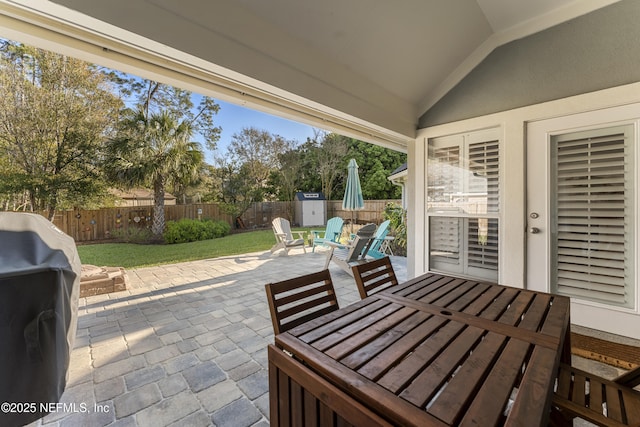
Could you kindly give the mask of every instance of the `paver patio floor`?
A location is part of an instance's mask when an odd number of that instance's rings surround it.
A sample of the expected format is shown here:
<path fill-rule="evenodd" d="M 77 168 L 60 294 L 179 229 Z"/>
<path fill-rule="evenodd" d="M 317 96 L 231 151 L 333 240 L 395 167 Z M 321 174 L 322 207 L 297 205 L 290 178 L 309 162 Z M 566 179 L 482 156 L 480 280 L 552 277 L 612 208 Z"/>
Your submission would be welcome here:
<path fill-rule="evenodd" d="M 35 422 L 31 426 L 234 426 L 268 426 L 268 382 L 266 345 L 273 342 L 273 333 L 263 284 L 322 270 L 325 260 L 325 252 L 306 253 L 296 248 L 287 256 L 265 252 L 139 269 L 128 271 L 130 285 L 128 291 L 80 299 L 78 314 L 78 331 L 69 371 L 69 380 L 58 410 Z M 340 306 L 359 300 L 354 278 L 333 264 L 330 268 Z M 391 257 L 399 280 L 406 279 L 406 258 Z"/>

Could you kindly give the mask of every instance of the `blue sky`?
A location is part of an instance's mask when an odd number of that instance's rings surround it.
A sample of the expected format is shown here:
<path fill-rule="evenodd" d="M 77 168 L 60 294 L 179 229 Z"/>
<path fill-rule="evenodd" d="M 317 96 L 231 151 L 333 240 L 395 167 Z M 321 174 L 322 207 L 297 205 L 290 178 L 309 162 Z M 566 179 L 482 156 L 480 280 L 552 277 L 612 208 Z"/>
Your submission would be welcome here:
<path fill-rule="evenodd" d="M 214 123 L 222 128 L 221 136 L 217 144 L 217 149 L 214 154 L 222 154 L 226 153 L 226 148 L 232 139 L 233 135 L 240 132 L 245 127 L 253 127 L 279 135 L 289 140 L 295 140 L 301 143 L 305 142 L 307 138 L 314 136 L 314 128 L 308 125 L 296 122 L 229 103 L 216 99 L 216 101 L 220 106 L 220 110 L 214 117 Z M 213 153 L 207 153 L 207 161 L 211 160 Z"/>

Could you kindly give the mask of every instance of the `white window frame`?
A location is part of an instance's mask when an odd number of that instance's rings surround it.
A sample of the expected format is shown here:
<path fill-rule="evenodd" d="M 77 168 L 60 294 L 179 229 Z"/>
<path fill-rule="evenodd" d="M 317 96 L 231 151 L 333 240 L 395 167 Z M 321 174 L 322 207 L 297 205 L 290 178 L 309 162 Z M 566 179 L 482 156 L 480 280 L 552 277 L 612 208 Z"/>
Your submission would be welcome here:
<path fill-rule="evenodd" d="M 428 170 L 429 164 L 429 155 L 431 147 L 445 147 L 457 145 L 464 148 L 460 156 L 462 158 L 463 166 L 468 167 L 468 147 L 475 143 L 496 140 L 498 145 L 498 174 L 497 181 L 498 189 L 497 212 L 479 212 L 475 213 L 453 212 L 447 209 L 429 210 L 429 191 L 428 172 L 425 176 L 425 228 L 426 232 L 425 249 L 425 264 L 428 270 L 437 271 L 448 274 L 497 282 L 499 281 L 502 242 L 501 241 L 502 230 L 501 219 L 503 194 L 502 183 L 503 141 L 501 128 L 495 128 L 487 129 L 453 135 L 431 138 L 426 141 L 425 160 Z M 469 242 L 465 239 L 460 242 L 460 267 L 458 271 L 439 268 L 435 262 L 431 262 L 431 250 L 430 245 L 431 239 L 430 220 L 435 217 L 441 217 L 458 219 L 462 220 L 463 224 L 460 229 L 464 237 L 469 226 L 468 219 L 497 219 L 497 266 L 495 273 L 487 274 L 491 270 L 467 266 L 466 251 Z M 461 183 L 461 187 L 464 193 L 466 183 Z"/>

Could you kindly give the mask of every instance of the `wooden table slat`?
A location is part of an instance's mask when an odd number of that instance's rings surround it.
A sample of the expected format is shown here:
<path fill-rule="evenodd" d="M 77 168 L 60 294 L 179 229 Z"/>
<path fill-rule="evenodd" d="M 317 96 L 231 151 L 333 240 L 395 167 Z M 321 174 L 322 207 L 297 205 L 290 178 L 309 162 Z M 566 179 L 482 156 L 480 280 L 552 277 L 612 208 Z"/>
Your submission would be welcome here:
<path fill-rule="evenodd" d="M 494 365 L 502 347 L 506 341 L 506 337 L 493 333 L 488 333 L 461 367 L 443 391 L 438 400 L 429 407 L 429 412 L 452 426 L 457 423 L 485 378 Z"/>
<path fill-rule="evenodd" d="M 549 335 L 562 336 L 566 331 L 566 325 L 562 320 L 561 314 L 567 312 L 569 309 L 570 300 L 567 298 L 554 298 L 549 309 L 546 320 L 541 331 Z"/>
<path fill-rule="evenodd" d="M 403 336 L 395 343 L 374 357 L 367 363 L 357 370 L 360 374 L 375 381 L 382 375 L 397 364 L 421 343 L 428 338 L 443 325 L 449 321 L 444 318 L 431 316 L 428 320 L 420 325 L 410 332 Z"/>
<path fill-rule="evenodd" d="M 473 327 L 466 327 L 462 333 L 425 369 L 424 369 L 399 396 L 411 402 L 420 407 L 425 407 L 452 375 L 483 335 L 484 331 L 481 329 Z M 439 399 L 443 397 L 440 394 Z"/>
<path fill-rule="evenodd" d="M 310 321 L 304 324 L 291 329 L 290 333 L 307 342 L 315 341 L 328 335 L 341 328 L 354 322 L 370 313 L 380 309 L 385 304 L 380 301 L 365 299 L 322 317 Z"/>
<path fill-rule="evenodd" d="M 541 323 L 544 319 L 549 306 L 550 297 L 542 296 L 537 295 L 533 300 L 532 303 L 525 313 L 523 313 L 523 318 L 517 327 L 532 331 L 538 331 L 541 327 Z"/>
<path fill-rule="evenodd" d="M 518 386 L 518 397 L 513 404 L 506 425 L 512 427 L 527 427 L 531 424 L 530 419 L 543 419 L 545 414 L 548 414 L 550 410 L 550 402 L 546 405 L 541 405 L 537 402 L 544 402 L 547 397 L 553 393 L 554 375 L 548 371 L 548 366 L 553 366 L 554 362 L 559 359 L 557 351 L 541 347 L 536 347 L 532 352 L 530 357 L 526 364 L 526 369 Z"/>
<path fill-rule="evenodd" d="M 440 297 L 443 293 L 442 289 L 449 290 L 451 281 L 458 280 L 451 277 L 447 277 L 438 275 L 434 275 L 427 278 L 423 278 L 423 280 L 414 280 L 405 285 L 399 285 L 398 287 L 390 288 L 388 291 L 400 296 L 413 299 L 422 298 L 429 294 L 433 294 L 432 300 Z"/>
<path fill-rule="evenodd" d="M 476 315 L 482 318 L 493 320 L 497 319 L 502 316 L 508 309 L 519 294 L 519 290 L 512 288 L 505 288 L 494 286 L 466 309 L 463 311 L 465 312 Z M 494 297 L 488 301 L 484 301 L 488 297 L 493 296 Z"/>
<path fill-rule="evenodd" d="M 394 304 L 380 305 L 376 311 L 368 312 L 366 316 L 360 318 L 357 322 L 353 322 L 346 324 L 340 328 L 335 330 L 333 333 L 313 342 L 309 342 L 316 348 L 321 351 L 331 348 L 355 334 L 369 327 L 379 321 L 403 308 L 402 305 Z"/>
<path fill-rule="evenodd" d="M 386 332 L 416 312 L 411 308 L 403 307 L 379 319 L 374 323 L 370 323 L 366 328 L 361 330 L 356 334 L 350 335 L 348 339 L 342 341 L 331 347 L 326 347 L 325 354 L 337 360 L 339 360 L 352 353 L 367 343 L 373 340 Z"/>
<path fill-rule="evenodd" d="M 400 338 L 410 331 L 414 329 L 431 316 L 427 313 L 414 311 L 401 322 L 396 325 L 369 342 L 363 345 L 343 359 L 337 358 L 342 363 L 355 370 L 368 362 L 386 348 L 395 347 L 395 342 Z"/>
<path fill-rule="evenodd" d="M 478 391 L 461 421 L 459 426 L 496 426 L 502 424 L 503 413 L 509 400 L 521 368 L 530 346 L 529 344 L 521 341 L 510 339 L 504 349 L 493 368 Z"/>
<path fill-rule="evenodd" d="M 473 284 L 467 282 L 457 287 L 456 292 L 451 292 L 447 295 L 448 299 L 444 297 L 432 302 L 432 304 L 438 305 L 454 311 L 463 311 L 466 307 L 472 303 L 490 288 L 489 285 L 481 284 Z M 422 299 L 418 299 L 418 301 L 423 301 Z"/>
<path fill-rule="evenodd" d="M 518 323 L 532 300 L 534 295 L 530 293 L 517 291 L 517 294 L 515 298 L 502 314 L 501 313 L 499 322 L 508 324 L 512 325 Z"/>
<path fill-rule="evenodd" d="M 394 394 L 405 388 L 420 371 L 430 364 L 435 357 L 462 331 L 464 325 L 457 322 L 447 322 L 444 326 L 415 348 L 414 352 L 409 355 L 398 364 L 390 370 L 377 381 L 381 386 L 389 390 Z"/>
<path fill-rule="evenodd" d="M 452 305 L 455 305 L 457 300 L 463 296 L 468 292 L 471 292 L 477 284 L 466 280 L 458 279 L 450 282 L 439 290 L 443 293 L 438 298 L 434 298 L 436 295 L 431 294 L 426 297 L 416 297 L 410 296 L 410 299 L 421 301 L 447 308 Z"/>

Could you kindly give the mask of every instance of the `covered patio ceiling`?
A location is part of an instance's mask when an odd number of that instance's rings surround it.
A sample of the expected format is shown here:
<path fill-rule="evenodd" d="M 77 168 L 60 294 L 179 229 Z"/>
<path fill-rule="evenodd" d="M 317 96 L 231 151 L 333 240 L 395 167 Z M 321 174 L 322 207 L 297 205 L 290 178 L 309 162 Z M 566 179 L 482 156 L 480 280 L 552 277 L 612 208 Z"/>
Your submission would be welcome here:
<path fill-rule="evenodd" d="M 415 136 L 418 118 L 453 87 L 496 47 L 616 2 L 617 0 L 377 0 L 211 0 L 0 0 L 0 36 L 70 55 L 106 66 L 183 87 L 193 91 L 403 151 Z"/>

